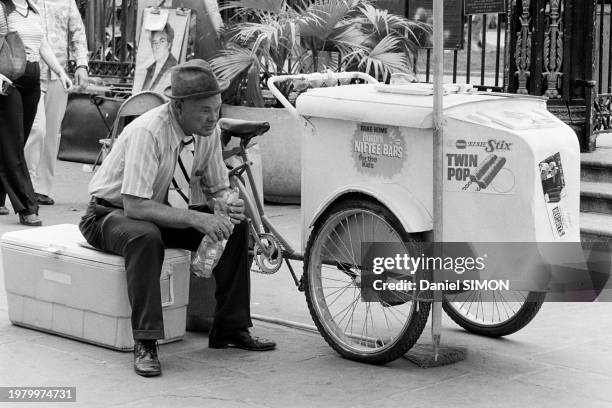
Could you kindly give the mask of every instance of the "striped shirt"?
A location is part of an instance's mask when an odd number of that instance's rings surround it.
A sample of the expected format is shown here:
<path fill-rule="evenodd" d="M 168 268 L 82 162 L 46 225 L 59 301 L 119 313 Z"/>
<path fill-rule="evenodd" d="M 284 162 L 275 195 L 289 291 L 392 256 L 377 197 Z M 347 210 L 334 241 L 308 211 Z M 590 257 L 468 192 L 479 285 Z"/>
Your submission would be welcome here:
<path fill-rule="evenodd" d="M 9 31 L 17 31 L 24 45 L 27 61 L 36 62 L 40 61 L 40 48 L 43 35 L 41 21 L 41 17 L 38 13 L 38 10 L 34 11 L 29 7 L 25 16 L 24 16 L 14 9 L 10 14 L 5 3 L 0 2 L 0 33 L 5 33 Z"/>
<path fill-rule="evenodd" d="M 112 149 L 90 182 L 88 191 L 91 195 L 105 200 L 118 207 L 123 207 L 122 195 L 126 194 L 163 203 L 167 202 L 168 191 L 183 144 L 183 140 L 188 139 L 179 125 L 170 104 L 166 103 L 140 116 L 127 126 L 114 144 Z M 228 175 L 222 156 L 219 127 L 210 137 L 196 137 L 198 144 L 196 162 L 193 168 L 193 174 L 198 174 L 202 191 L 207 194 L 212 194 L 229 186 Z"/>

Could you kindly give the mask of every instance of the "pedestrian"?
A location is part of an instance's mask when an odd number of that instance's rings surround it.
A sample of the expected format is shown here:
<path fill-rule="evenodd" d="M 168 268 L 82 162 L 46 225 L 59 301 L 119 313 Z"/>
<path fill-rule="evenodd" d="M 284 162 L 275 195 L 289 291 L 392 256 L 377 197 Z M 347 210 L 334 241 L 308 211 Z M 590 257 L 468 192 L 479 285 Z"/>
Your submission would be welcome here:
<path fill-rule="evenodd" d="M 38 215 L 38 206 L 24 155 L 24 146 L 32 126 L 40 96 L 40 74 L 39 61 L 41 57 L 58 77 L 61 85 L 66 89 L 72 86 L 71 80 L 57 60 L 43 32 L 40 11 L 28 0 L 0 0 L 0 34 L 16 30 L 24 44 L 27 62 L 25 72 L 21 77 L 12 82 L 5 78 L 0 78 L 6 91 L 4 95 L 0 95 L 0 213 L 9 214 L 4 204 L 7 193 L 15 212 L 19 214 L 20 223 L 29 226 L 41 226 L 42 222 Z"/>
<path fill-rule="evenodd" d="M 157 353 L 157 340 L 165 336 L 159 283 L 165 247 L 181 248 L 195 251 L 205 235 L 215 242 L 228 238 L 224 252 L 213 272 L 216 282 L 216 307 L 212 329 L 209 336 L 209 348 L 235 347 L 256 351 L 270 350 L 276 347 L 274 342 L 252 336 L 247 329 L 252 326 L 250 315 L 250 273 L 247 265 L 248 251 L 248 229 L 244 213 L 244 202 L 239 199 L 229 204 L 223 204 L 229 215 L 230 220 L 214 214 L 170 207 L 167 203 L 168 191 L 182 146 L 195 135 L 198 145 L 197 152 L 202 161 L 194 171 L 202 175 L 201 188 L 208 198 L 223 196 L 229 188 L 228 174 L 222 158 L 220 132 L 217 122 L 221 105 L 221 93 L 226 84 L 218 82 L 209 64 L 203 60 L 195 59 L 178 65 L 171 70 L 171 89 L 165 92 L 171 101 L 140 116 L 125 128 L 89 184 L 89 189 L 92 199 L 80 223 L 80 229 L 87 241 L 94 247 L 123 256 L 125 260 L 128 294 L 132 310 L 131 319 L 134 341 L 134 368 L 137 374 L 144 376 L 155 376 L 162 373 Z"/>
<path fill-rule="evenodd" d="M 41 62 L 41 95 L 32 129 L 25 145 L 25 156 L 36 197 L 39 204 L 46 205 L 53 205 L 54 201 L 50 196 L 51 194 L 60 136 L 61 124 L 66 110 L 68 95 L 61 82 L 60 78 L 45 64 Z M 72 58 L 76 60 L 75 83 L 81 90 L 88 86 L 88 53 L 85 30 L 78 8 L 74 0 L 35 0 L 44 17 L 43 25 L 50 45 L 59 63 L 63 66 Z"/>

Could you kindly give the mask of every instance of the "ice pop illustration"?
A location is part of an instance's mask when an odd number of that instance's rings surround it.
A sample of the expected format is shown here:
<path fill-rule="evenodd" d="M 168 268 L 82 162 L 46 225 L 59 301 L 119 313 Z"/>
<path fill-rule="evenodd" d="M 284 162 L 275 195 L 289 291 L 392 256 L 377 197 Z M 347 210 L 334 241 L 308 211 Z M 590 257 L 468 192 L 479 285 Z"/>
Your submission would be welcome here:
<path fill-rule="evenodd" d="M 475 173 L 470 175 L 470 180 L 463 188 L 463 190 L 467 190 L 471 184 L 476 183 L 478 186 L 476 192 L 487 188 L 505 165 L 507 160 L 503 157 L 500 157 L 494 154 L 490 154 L 476 170 Z"/>
<path fill-rule="evenodd" d="M 494 162 L 484 173 L 481 177 L 474 177 L 470 176 L 471 179 L 479 185 L 476 191 L 487 188 L 493 180 L 498 174 L 501 169 L 505 166 L 506 162 L 506 158 L 502 157 L 496 157 Z"/>

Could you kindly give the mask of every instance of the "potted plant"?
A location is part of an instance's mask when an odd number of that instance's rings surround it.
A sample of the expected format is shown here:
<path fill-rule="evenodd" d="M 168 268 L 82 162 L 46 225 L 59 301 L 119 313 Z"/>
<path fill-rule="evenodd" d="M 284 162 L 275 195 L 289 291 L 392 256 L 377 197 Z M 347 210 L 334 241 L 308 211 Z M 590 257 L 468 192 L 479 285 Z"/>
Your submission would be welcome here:
<path fill-rule="evenodd" d="M 220 8 L 234 13 L 221 33 L 223 48 L 210 62 L 218 76 L 230 81 L 231 86 L 224 96 L 223 116 L 257 120 L 269 120 L 273 129 L 260 140 L 264 165 L 264 191 L 268 200 L 299 202 L 300 188 L 300 123 L 287 112 L 269 95 L 265 86 L 266 79 L 273 75 L 320 72 L 321 70 L 366 72 L 382 81 L 388 80 L 393 72 L 412 73 L 420 33 L 429 30 L 427 26 L 376 8 L 374 3 L 367 0 L 243 0 L 225 2 Z M 288 81 L 280 89 L 290 101 L 295 99 L 295 92 Z"/>

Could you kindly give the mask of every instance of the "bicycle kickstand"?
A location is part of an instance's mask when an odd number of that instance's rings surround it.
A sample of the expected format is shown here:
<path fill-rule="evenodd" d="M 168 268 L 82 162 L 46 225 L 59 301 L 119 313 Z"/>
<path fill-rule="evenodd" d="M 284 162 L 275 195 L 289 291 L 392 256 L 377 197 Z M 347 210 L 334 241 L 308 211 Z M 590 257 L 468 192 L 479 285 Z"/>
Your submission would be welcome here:
<path fill-rule="evenodd" d="M 299 291 L 303 292 L 304 291 L 303 286 L 303 276 L 299 281 L 287 257 L 283 257 L 288 267 L 293 279 L 295 284 Z"/>

